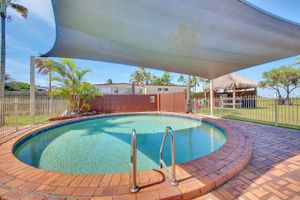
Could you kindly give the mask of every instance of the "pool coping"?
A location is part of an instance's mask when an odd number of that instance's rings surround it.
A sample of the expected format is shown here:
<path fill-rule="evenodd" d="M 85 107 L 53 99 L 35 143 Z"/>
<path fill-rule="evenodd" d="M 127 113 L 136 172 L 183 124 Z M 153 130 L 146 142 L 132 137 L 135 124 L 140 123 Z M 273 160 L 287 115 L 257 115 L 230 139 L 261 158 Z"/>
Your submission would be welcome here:
<path fill-rule="evenodd" d="M 229 123 L 205 116 L 189 114 L 162 112 L 136 112 L 130 113 L 105 114 L 65 120 L 56 122 L 50 122 L 44 125 L 41 125 L 29 131 L 25 131 L 18 136 L 0 146 L 0 190 L 1 188 L 15 192 L 21 192 L 23 195 L 33 197 L 52 197 L 75 198 L 88 198 L 101 197 L 119 199 L 129 198 L 154 199 L 190 199 L 205 194 L 233 177 L 245 167 L 246 167 L 252 156 L 252 140 L 249 136 L 245 136 L 237 130 L 232 130 Z M 99 117 L 119 115 L 149 114 L 158 114 L 171 115 L 202 120 L 222 129 L 227 134 L 227 139 L 224 145 L 220 149 L 209 154 L 191 161 L 176 165 L 176 172 L 179 183 L 178 187 L 173 187 L 167 179 L 164 170 L 149 170 L 138 172 L 138 184 L 141 190 L 137 193 L 130 193 L 129 188 L 129 173 L 99 174 L 68 174 L 60 172 L 51 172 L 33 167 L 19 161 L 13 154 L 13 150 L 17 142 L 30 135 L 46 128 L 54 126 L 61 126 L 62 124 L 82 121 Z"/>

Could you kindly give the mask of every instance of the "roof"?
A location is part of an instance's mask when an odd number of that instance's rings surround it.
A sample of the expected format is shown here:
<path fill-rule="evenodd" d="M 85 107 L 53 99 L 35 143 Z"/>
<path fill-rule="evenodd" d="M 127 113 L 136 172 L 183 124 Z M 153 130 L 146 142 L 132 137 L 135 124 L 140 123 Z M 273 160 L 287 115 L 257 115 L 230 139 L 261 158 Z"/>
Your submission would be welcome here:
<path fill-rule="evenodd" d="M 213 80 L 213 89 L 216 90 L 223 89 L 227 90 L 238 89 L 243 89 L 256 88 L 257 86 L 257 85 L 256 81 L 244 78 L 244 77 L 232 73 L 230 74 L 224 75 L 218 78 Z M 209 90 L 209 85 L 206 85 L 204 90 L 207 91 Z"/>
<path fill-rule="evenodd" d="M 143 86 L 145 87 L 149 86 L 158 87 L 188 87 L 185 85 L 161 85 L 151 84 L 147 84 Z"/>
<path fill-rule="evenodd" d="M 134 0 L 130 1 L 118 0 L 101 1 L 95 0 L 68 0 L 52 0 L 56 24 L 56 41 L 53 48 L 43 56 L 79 58 L 147 67 L 174 72 L 189 74 L 211 79 L 242 69 L 275 60 L 300 54 L 300 26 L 269 14 L 253 7 L 243 1 L 238 0 L 218 1 L 180 0 Z"/>
<path fill-rule="evenodd" d="M 99 84 L 94 84 L 94 86 L 103 86 L 116 85 L 128 85 L 132 86 L 132 83 L 103 83 Z"/>
<path fill-rule="evenodd" d="M 141 87 L 145 86 L 143 87 L 150 86 L 155 86 L 160 87 L 158 86 L 167 87 L 165 86 L 172 87 L 188 87 L 185 85 L 161 85 L 151 84 L 147 84 L 142 86 L 136 85 L 134 86 L 137 87 Z M 110 83 L 112 84 L 106 83 L 102 83 L 104 84 L 94 84 L 94 86 L 106 86 L 121 85 L 127 85 L 132 86 L 132 83 Z"/>

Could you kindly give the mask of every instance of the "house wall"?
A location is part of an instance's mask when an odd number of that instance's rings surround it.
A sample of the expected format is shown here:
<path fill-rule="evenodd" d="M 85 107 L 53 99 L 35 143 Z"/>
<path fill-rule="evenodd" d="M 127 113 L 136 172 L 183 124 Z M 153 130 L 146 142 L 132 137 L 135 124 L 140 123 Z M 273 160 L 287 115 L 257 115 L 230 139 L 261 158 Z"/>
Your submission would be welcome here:
<path fill-rule="evenodd" d="M 118 84 L 113 84 L 111 85 L 97 85 L 95 86 L 99 91 L 100 92 L 104 94 L 132 94 L 132 85 Z M 137 86 L 135 86 L 135 92 L 136 94 L 140 94 L 143 93 L 143 89 L 141 87 Z"/>
<path fill-rule="evenodd" d="M 145 86 L 144 87 L 144 94 L 157 94 L 172 93 L 176 93 L 185 92 L 183 91 L 187 88 L 183 86 L 182 87 L 180 86 L 167 86 L 159 85 L 161 86 L 151 85 L 147 85 Z"/>

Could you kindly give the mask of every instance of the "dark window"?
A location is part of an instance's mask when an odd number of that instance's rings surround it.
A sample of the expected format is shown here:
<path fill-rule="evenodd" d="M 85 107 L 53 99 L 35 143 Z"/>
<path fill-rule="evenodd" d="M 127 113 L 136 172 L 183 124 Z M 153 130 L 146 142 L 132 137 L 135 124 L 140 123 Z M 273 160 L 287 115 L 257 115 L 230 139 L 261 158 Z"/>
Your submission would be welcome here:
<path fill-rule="evenodd" d="M 114 92 L 115 94 L 118 93 L 118 88 L 114 88 Z"/>
<path fill-rule="evenodd" d="M 168 88 L 164 88 L 164 91 L 168 91 Z"/>
<path fill-rule="evenodd" d="M 161 88 L 158 88 L 158 91 L 161 91 Z"/>

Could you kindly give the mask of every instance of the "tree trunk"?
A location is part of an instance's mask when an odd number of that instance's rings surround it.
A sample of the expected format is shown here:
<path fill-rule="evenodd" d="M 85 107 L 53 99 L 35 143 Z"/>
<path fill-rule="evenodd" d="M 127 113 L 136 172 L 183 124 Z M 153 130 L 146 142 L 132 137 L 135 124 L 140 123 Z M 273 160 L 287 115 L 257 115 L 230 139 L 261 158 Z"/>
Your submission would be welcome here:
<path fill-rule="evenodd" d="M 292 103 L 289 96 L 290 96 L 290 92 L 288 90 L 286 98 L 284 101 L 284 104 L 287 105 L 292 105 Z"/>
<path fill-rule="evenodd" d="M 5 67 L 6 49 L 6 42 L 5 44 L 6 39 L 5 35 L 6 31 L 5 32 L 6 9 L 6 5 L 5 7 L 6 2 L 5 1 L 1 1 L 1 41 L 1 55 L 0 78 L 0 99 L 2 99 L 3 103 L 0 104 L 0 125 L 3 125 L 5 121 L 4 116 L 4 102 L 3 97 L 4 99 L 5 85 Z"/>
<path fill-rule="evenodd" d="M 48 91 L 51 92 L 52 90 L 52 80 L 51 82 L 52 75 L 50 70 L 49 75 L 49 86 Z"/>
<path fill-rule="evenodd" d="M 188 76 L 188 83 L 187 94 L 187 98 L 185 108 L 185 112 L 188 113 L 192 112 L 191 103 L 191 99 L 190 101 L 191 95 L 191 90 L 190 92 L 191 88 L 191 76 Z"/>

